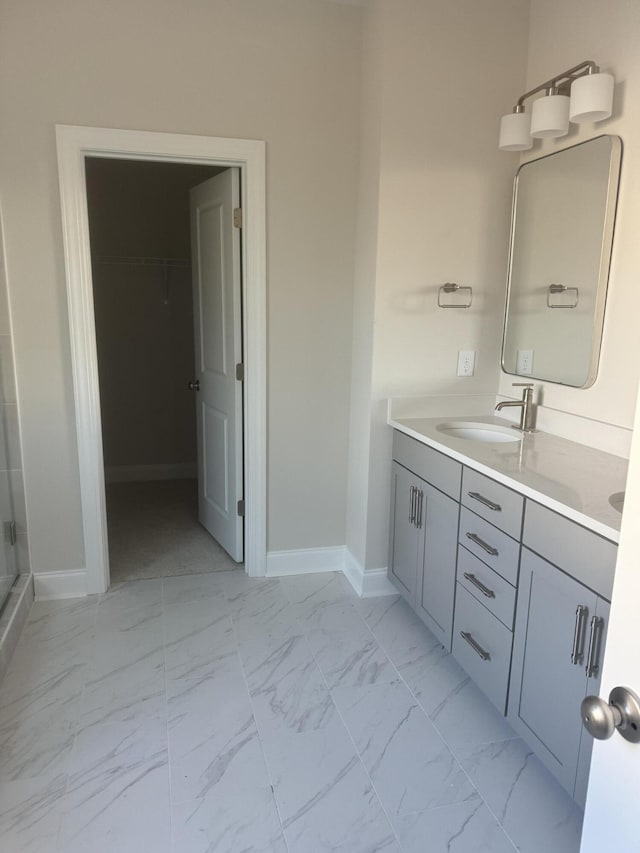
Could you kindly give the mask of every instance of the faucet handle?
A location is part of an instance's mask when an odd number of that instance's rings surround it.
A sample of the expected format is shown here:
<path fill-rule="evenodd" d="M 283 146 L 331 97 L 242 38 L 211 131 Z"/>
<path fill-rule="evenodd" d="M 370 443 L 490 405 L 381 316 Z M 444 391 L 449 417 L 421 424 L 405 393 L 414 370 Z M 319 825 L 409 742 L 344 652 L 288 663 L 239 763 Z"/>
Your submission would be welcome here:
<path fill-rule="evenodd" d="M 533 388 L 535 384 L 531 383 L 512 383 L 512 387 L 526 387 Z"/>

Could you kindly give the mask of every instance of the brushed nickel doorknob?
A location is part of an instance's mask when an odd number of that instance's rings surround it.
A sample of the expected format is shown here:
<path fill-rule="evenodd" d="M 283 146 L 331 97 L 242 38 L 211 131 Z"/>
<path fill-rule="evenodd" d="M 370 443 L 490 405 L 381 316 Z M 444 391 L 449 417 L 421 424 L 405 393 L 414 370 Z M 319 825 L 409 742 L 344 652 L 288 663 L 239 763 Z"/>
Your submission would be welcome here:
<path fill-rule="evenodd" d="M 630 688 L 616 687 L 610 692 L 609 703 L 596 696 L 588 696 L 581 702 L 581 713 L 583 724 L 587 730 L 594 738 L 604 740 L 610 738 L 616 730 L 627 740 L 634 743 L 640 742 L 640 699 Z"/>
<path fill-rule="evenodd" d="M 196 392 L 200 390 L 200 385 L 199 380 L 191 380 L 193 381 L 189 381 L 188 386 L 189 390 L 193 391 L 197 391 Z"/>

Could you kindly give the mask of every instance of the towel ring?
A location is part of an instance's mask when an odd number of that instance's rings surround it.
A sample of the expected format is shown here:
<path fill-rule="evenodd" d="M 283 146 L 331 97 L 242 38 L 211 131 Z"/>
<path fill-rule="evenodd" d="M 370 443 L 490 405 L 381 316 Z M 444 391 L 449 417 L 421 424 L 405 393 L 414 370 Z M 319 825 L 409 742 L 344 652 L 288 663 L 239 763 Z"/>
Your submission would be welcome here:
<path fill-rule="evenodd" d="M 462 286 L 456 283 L 448 282 L 439 288 L 438 295 L 438 307 L 443 308 L 469 308 L 472 303 L 472 295 L 473 291 L 471 286 Z M 443 294 L 450 294 L 453 293 L 466 293 L 468 301 L 465 303 L 459 303 L 443 302 L 442 300 Z"/>
<path fill-rule="evenodd" d="M 554 309 L 573 309 L 577 307 L 579 298 L 579 289 L 576 287 L 567 287 L 563 285 L 556 284 L 552 284 L 548 286 L 547 297 L 547 307 Z M 575 294 L 574 300 L 572 304 L 553 304 L 550 297 L 554 294 L 569 293 L 571 292 Z"/>

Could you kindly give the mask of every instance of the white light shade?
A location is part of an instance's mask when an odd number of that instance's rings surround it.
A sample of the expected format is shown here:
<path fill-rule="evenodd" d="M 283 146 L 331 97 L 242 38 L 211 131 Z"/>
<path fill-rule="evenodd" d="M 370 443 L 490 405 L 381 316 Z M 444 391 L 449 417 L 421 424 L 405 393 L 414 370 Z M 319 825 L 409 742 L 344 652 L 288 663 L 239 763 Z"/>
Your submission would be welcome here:
<path fill-rule="evenodd" d="M 500 126 L 499 149 L 507 151 L 527 150 L 532 147 L 533 143 L 530 133 L 531 116 L 527 113 L 522 112 L 520 113 L 510 113 L 502 117 Z"/>
<path fill-rule="evenodd" d="M 564 95 L 548 95 L 535 100 L 532 107 L 531 124 L 531 136 L 538 138 L 548 138 L 559 137 L 567 134 L 569 126 L 569 97 Z"/>
<path fill-rule="evenodd" d="M 611 74 L 597 73 L 578 78 L 573 82 L 571 87 L 570 120 L 575 123 L 600 121 L 611 116 L 613 100 L 614 78 Z"/>

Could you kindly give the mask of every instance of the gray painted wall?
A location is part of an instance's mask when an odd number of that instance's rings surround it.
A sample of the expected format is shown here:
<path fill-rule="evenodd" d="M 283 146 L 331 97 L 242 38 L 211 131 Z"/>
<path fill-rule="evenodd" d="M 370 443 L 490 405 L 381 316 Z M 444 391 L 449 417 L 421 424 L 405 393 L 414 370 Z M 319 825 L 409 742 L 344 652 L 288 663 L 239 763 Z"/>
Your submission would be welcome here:
<path fill-rule="evenodd" d="M 54 4 L 38 0 L 4 0 L 0 33 L 0 190 L 5 215 L 7 256 L 23 423 L 24 462 L 34 571 L 79 569 L 85 567 L 68 321 L 54 127 L 60 123 L 267 140 L 268 298 L 268 547 L 273 550 L 341 545 L 345 540 L 345 480 L 349 412 L 353 263 L 359 118 L 361 12 L 358 8 L 313 0 L 187 0 L 177 3 L 77 0 Z"/>

